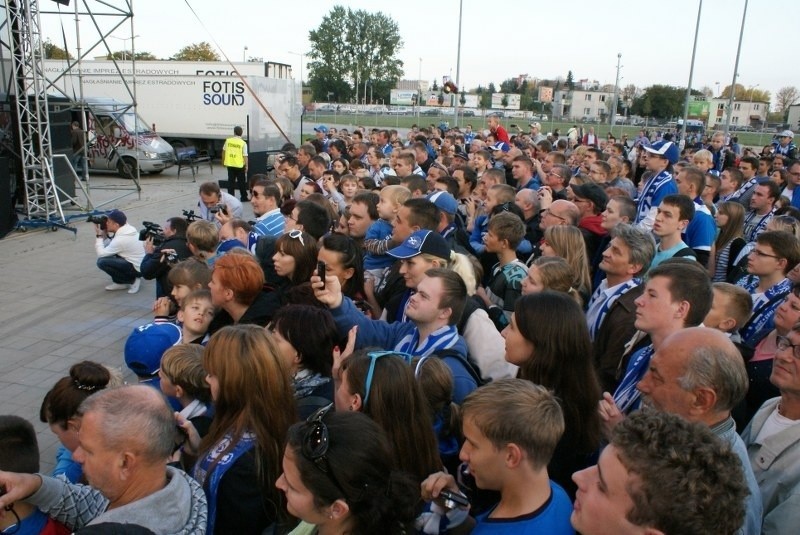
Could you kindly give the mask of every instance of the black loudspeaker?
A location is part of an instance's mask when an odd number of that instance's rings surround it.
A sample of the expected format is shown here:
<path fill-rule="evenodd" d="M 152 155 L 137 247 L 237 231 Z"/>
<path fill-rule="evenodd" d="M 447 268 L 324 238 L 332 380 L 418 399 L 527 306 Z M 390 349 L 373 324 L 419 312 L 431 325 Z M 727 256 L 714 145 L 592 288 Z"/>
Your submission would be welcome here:
<path fill-rule="evenodd" d="M 0 157 L 0 238 L 4 237 L 15 227 L 17 219 L 11 196 L 11 174 L 9 171 L 10 160 L 5 157 Z"/>
<path fill-rule="evenodd" d="M 57 103 L 51 103 L 48 114 L 50 130 L 52 152 L 54 156 L 53 163 L 55 183 L 62 191 L 71 197 L 75 197 L 75 179 L 70 169 L 71 165 L 70 161 L 73 156 L 71 134 L 71 114 L 69 108 Z M 58 155 L 63 155 L 67 158 L 54 157 Z"/>

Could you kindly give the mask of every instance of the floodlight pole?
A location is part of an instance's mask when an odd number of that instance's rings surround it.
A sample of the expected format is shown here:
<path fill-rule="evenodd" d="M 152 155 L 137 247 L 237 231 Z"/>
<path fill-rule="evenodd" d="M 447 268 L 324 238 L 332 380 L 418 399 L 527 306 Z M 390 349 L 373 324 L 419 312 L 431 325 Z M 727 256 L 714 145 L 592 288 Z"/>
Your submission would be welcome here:
<path fill-rule="evenodd" d="M 454 93 L 452 97 L 454 101 L 454 127 L 458 127 L 459 123 L 458 119 L 459 107 L 460 74 L 460 66 L 461 46 L 462 26 L 463 4 L 463 0 L 459 0 L 459 14 L 458 35 L 457 56 L 456 79 L 456 86 L 458 90 Z"/>
<path fill-rule="evenodd" d="M 696 52 L 698 36 L 699 34 L 699 26 L 701 18 L 702 4 L 702 0 L 699 0 L 698 13 L 696 23 L 696 27 L 694 39 L 688 84 L 687 86 L 683 111 L 683 125 L 682 138 L 684 141 L 684 146 L 687 138 L 687 126 L 689 102 L 691 97 L 691 91 Z"/>
<path fill-rule="evenodd" d="M 726 117 L 724 132 L 726 140 L 729 133 L 730 123 L 733 106 L 733 102 L 738 74 L 738 68 L 745 24 L 748 2 L 748 0 L 745 0 L 741 26 L 737 51 L 734 70 L 733 79 L 730 89 Z"/>

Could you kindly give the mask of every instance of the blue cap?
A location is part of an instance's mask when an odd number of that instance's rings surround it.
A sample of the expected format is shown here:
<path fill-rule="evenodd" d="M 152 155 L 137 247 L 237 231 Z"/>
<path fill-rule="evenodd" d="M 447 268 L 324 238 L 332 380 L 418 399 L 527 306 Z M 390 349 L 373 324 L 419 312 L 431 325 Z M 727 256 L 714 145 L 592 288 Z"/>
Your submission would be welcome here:
<path fill-rule="evenodd" d="M 328 130 L 327 126 L 323 125 L 319 125 L 313 129 L 316 132 L 321 132 L 325 134 L 329 133 L 328 132 Z"/>
<path fill-rule="evenodd" d="M 161 358 L 167 349 L 180 343 L 182 338 L 181 329 L 173 323 L 151 323 L 135 328 L 126 341 L 124 351 L 124 357 L 127 367 L 139 377 L 148 377 L 156 375 L 160 367 Z"/>
<path fill-rule="evenodd" d="M 400 259 L 407 259 L 422 254 L 429 254 L 438 258 L 449 260 L 451 254 L 451 250 L 444 238 L 435 231 L 427 230 L 420 230 L 413 233 L 399 246 L 387 251 L 387 255 Z"/>
<path fill-rule="evenodd" d="M 505 153 L 509 152 L 510 148 L 509 144 L 501 141 L 497 141 L 494 145 L 491 146 L 491 150 L 496 151 L 501 151 Z"/>
<path fill-rule="evenodd" d="M 674 164 L 679 160 L 680 152 L 676 144 L 670 141 L 660 141 L 648 146 L 643 146 L 644 150 L 649 153 L 657 155 L 668 160 L 670 164 Z"/>
<path fill-rule="evenodd" d="M 456 200 L 449 192 L 443 191 L 437 191 L 428 195 L 427 199 L 436 205 L 437 208 L 448 214 L 455 215 L 458 208 L 458 204 Z"/>

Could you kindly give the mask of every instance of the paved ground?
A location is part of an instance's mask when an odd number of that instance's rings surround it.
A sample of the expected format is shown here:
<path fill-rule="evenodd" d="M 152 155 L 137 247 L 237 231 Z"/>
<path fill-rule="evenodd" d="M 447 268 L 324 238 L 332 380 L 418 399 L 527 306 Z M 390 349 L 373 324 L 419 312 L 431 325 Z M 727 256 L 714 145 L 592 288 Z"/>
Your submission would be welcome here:
<path fill-rule="evenodd" d="M 124 367 L 122 353 L 125 339 L 134 327 L 149 322 L 155 293 L 155 281 L 145 281 L 137 295 L 103 290 L 111 279 L 95 267 L 94 228 L 82 218 L 72 224 L 78 231 L 76 237 L 69 231 L 32 230 L 12 233 L 0 242 L 0 396 L 0 414 L 15 414 L 30 420 L 37 430 L 42 458 L 42 471 L 47 472 L 53 468 L 57 440 L 46 424 L 39 422 L 39 408 L 44 395 L 58 379 L 67 375 L 71 365 L 85 359 L 123 368 L 128 382 L 136 380 Z M 141 197 L 134 193 L 97 209 L 119 208 L 125 211 L 131 223 L 140 228 L 142 220 L 162 223 L 166 218 L 181 215 L 181 210 L 196 207 L 198 183 L 211 179 L 212 173 L 202 166 L 194 184 L 185 169 L 178 180 L 174 166 L 157 177 L 143 176 Z M 96 206 L 126 193 L 118 190 L 91 189 L 91 198 Z M 109 175 L 96 177 L 89 178 L 92 186 L 130 186 L 130 182 Z M 224 168 L 218 165 L 214 167 L 213 179 L 224 178 Z M 250 206 L 245 204 L 245 217 L 252 217 Z"/>

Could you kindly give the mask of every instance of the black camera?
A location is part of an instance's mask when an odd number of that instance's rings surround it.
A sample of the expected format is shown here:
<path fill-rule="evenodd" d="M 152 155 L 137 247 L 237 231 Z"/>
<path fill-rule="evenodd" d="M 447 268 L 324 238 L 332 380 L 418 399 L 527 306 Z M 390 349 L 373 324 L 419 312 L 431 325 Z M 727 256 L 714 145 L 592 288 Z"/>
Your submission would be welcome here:
<path fill-rule="evenodd" d="M 167 263 L 172 264 L 176 264 L 179 260 L 179 256 L 175 253 L 168 253 L 164 255 L 166 258 Z"/>
<path fill-rule="evenodd" d="M 200 219 L 200 216 L 197 214 L 192 210 L 183 210 L 182 213 L 183 217 L 185 218 L 187 222 L 192 222 Z"/>
<path fill-rule="evenodd" d="M 209 212 L 213 214 L 215 214 L 221 211 L 224 215 L 228 215 L 227 207 L 225 203 L 221 203 L 209 208 Z"/>
<path fill-rule="evenodd" d="M 167 239 L 163 233 L 163 229 L 160 225 L 147 221 L 143 221 L 144 229 L 140 230 L 139 235 L 139 240 L 144 241 L 151 237 L 153 245 L 158 246 L 162 245 Z"/>
<path fill-rule="evenodd" d="M 105 215 L 98 216 L 92 215 L 88 215 L 87 222 L 93 223 L 99 225 L 101 230 L 107 230 L 107 225 L 108 217 Z"/>

